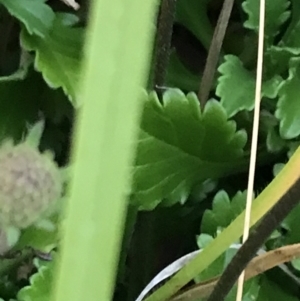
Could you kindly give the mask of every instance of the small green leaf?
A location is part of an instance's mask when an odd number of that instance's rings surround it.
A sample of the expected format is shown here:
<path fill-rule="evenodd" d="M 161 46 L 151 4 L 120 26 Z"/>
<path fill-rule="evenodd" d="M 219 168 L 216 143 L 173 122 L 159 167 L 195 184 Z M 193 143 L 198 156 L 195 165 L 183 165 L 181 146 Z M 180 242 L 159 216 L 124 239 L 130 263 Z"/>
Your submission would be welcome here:
<path fill-rule="evenodd" d="M 25 139 L 28 144 L 35 148 L 37 148 L 39 147 L 41 138 L 45 127 L 45 123 L 44 120 L 41 120 L 30 127 L 27 134 L 26 139 Z"/>
<path fill-rule="evenodd" d="M 238 57 L 231 55 L 226 55 L 224 63 L 219 66 L 218 71 L 222 74 L 218 79 L 218 84 L 216 90 L 216 95 L 220 97 L 222 106 L 224 107 L 229 117 L 233 116 L 237 113 L 243 110 L 251 111 L 254 107 L 255 89 L 255 75 L 249 71 L 245 69 L 242 63 Z M 274 76 L 273 78 L 263 83 L 262 96 L 265 96 L 269 98 L 274 98 L 277 96 L 279 83 L 283 80 L 278 76 Z"/>
<path fill-rule="evenodd" d="M 199 248 L 204 249 L 208 244 L 212 242 L 214 238 L 211 236 L 205 233 L 203 233 L 199 235 L 197 239 L 197 243 L 199 247 Z"/>
<path fill-rule="evenodd" d="M 290 244 L 299 243 L 300 241 L 300 232 L 299 234 L 300 221 L 299 217 L 300 211 L 300 205 L 297 205 L 290 214 L 286 217 L 282 223 L 283 227 L 288 231 L 282 238 L 281 236 L 281 241 L 286 245 Z"/>
<path fill-rule="evenodd" d="M 192 187 L 208 179 L 218 178 L 226 174 L 246 167 L 243 157 L 243 149 L 247 139 L 245 131 L 236 131 L 236 124 L 232 121 L 228 121 L 226 114 L 219 102 L 212 100 L 208 102 L 203 113 L 201 113 L 197 97 L 193 92 L 186 96 L 180 91 L 176 89 L 171 89 L 164 94 L 163 105 L 159 102 L 155 94 L 145 95 L 145 101 L 133 177 L 133 202 L 145 208 L 152 208 L 164 199 L 168 199 L 175 203 L 184 201 L 190 193 Z"/>
<path fill-rule="evenodd" d="M 199 202 L 206 199 L 208 195 L 209 194 L 215 190 L 217 186 L 217 181 L 215 180 L 208 179 L 201 183 L 193 187 L 193 188 L 189 197 L 189 198 L 191 201 L 193 200 L 198 203 Z"/>
<path fill-rule="evenodd" d="M 0 4 L 1 3 L 8 9 L 9 13 L 21 21 L 25 26 L 29 34 L 33 34 L 37 35 L 42 38 L 46 36 L 48 32 L 51 28 L 56 14 L 52 11 L 51 7 L 45 4 L 46 0 L 0 0 Z"/>
<path fill-rule="evenodd" d="M 40 227 L 33 225 L 27 228 L 23 231 L 19 240 L 15 248 L 17 250 L 23 249 L 25 247 L 31 247 L 40 251 L 46 252 L 50 252 L 52 249 L 58 245 L 59 236 L 58 221 L 58 214 L 52 215 L 50 220 L 52 223 L 53 229 L 48 229 Z"/>
<path fill-rule="evenodd" d="M 225 59 L 224 63 L 219 66 L 218 70 L 221 74 L 218 80 L 218 83 L 216 91 L 216 95 L 221 98 L 221 103 L 230 117 L 234 115 L 238 112 L 247 109 L 245 110 L 251 111 L 254 107 L 255 83 L 255 78 L 249 71 L 244 68 L 242 63 L 238 57 L 231 55 L 227 55 L 223 58 Z"/>
<path fill-rule="evenodd" d="M 246 192 L 237 192 L 235 196 L 233 197 L 231 202 L 228 195 L 225 191 L 221 190 L 216 195 L 213 200 L 213 205 L 212 210 L 206 210 L 203 215 L 202 219 L 201 228 L 201 233 L 206 233 L 210 235 L 215 235 L 219 227 L 225 228 L 244 210 L 246 202 Z"/>
<path fill-rule="evenodd" d="M 40 266 L 37 273 L 30 277 L 30 285 L 22 288 L 17 295 L 17 301 L 49 301 L 51 296 L 53 279 L 54 275 L 54 262 L 50 262 L 52 263 L 42 266 Z"/>
<path fill-rule="evenodd" d="M 38 36 L 30 35 L 24 28 L 21 33 L 21 45 L 28 51 L 35 51 L 35 68 L 42 73 L 45 80 L 50 87 L 55 89 L 61 87 L 70 99 L 74 105 L 78 105 L 77 99 L 78 101 L 77 93 L 80 74 L 80 70 L 82 54 L 83 38 L 83 29 L 79 28 L 74 28 L 64 25 L 64 19 L 62 15 L 58 15 L 55 20 L 51 32 L 42 39 Z M 65 18 L 69 18 L 68 14 Z"/>
<path fill-rule="evenodd" d="M 271 38 L 277 35 L 279 31 L 279 27 L 288 19 L 291 13 L 288 9 L 290 5 L 290 1 L 286 0 L 266 0 L 265 17 L 265 36 Z M 244 23 L 244 27 L 258 31 L 259 25 L 259 18 L 260 0 L 245 0 L 242 5 L 243 9 L 248 15 L 248 20 Z"/>
<path fill-rule="evenodd" d="M 277 107 L 275 115 L 280 121 L 280 135 L 285 139 L 292 139 L 296 137 L 300 134 L 300 121 L 299 117 L 300 113 L 299 99 L 300 87 L 300 65 L 299 67 L 300 60 L 299 58 L 295 58 L 290 61 L 289 77 L 280 85 L 279 93 L 279 99 L 277 103 Z"/>

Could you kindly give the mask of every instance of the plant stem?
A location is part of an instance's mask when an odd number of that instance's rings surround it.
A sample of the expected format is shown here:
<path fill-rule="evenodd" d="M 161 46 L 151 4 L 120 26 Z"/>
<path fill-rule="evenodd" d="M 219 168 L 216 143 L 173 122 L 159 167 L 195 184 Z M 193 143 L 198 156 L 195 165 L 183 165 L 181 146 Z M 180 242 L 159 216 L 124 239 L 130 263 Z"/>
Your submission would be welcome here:
<path fill-rule="evenodd" d="M 126 272 L 126 260 L 128 255 L 128 251 L 131 243 L 134 230 L 136 223 L 137 216 L 138 212 L 138 208 L 135 206 L 129 204 L 127 209 L 127 213 L 124 231 L 121 252 L 119 262 L 118 272 L 117 274 L 120 282 L 122 282 L 125 276 Z"/>
<path fill-rule="evenodd" d="M 158 301 L 167 300 L 182 288 L 186 284 L 193 279 L 209 266 L 213 262 L 233 243 L 242 236 L 245 211 L 244 211 L 198 255 L 185 266 L 161 287 L 144 301 Z M 300 148 L 298 148 L 289 161 L 276 177 L 253 202 L 251 213 L 251 227 L 262 218 L 276 203 L 280 199 L 281 199 L 299 178 Z"/>
<path fill-rule="evenodd" d="M 158 94 L 160 94 L 161 90 L 160 88 L 164 86 L 167 72 L 167 68 L 169 63 L 170 51 L 174 20 L 175 16 L 176 4 L 176 0 L 162 0 L 160 9 L 159 13 L 157 30 L 155 51 L 154 66 L 154 70 L 153 85 Z"/>
<path fill-rule="evenodd" d="M 219 16 L 218 20 L 211 43 L 203 75 L 200 85 L 198 96 L 202 109 L 203 109 L 207 101 L 209 94 L 213 81 L 221 50 L 224 38 L 228 24 L 234 2 L 234 0 L 225 0 L 223 4 L 221 12 Z"/>
<path fill-rule="evenodd" d="M 73 171 L 65 219 L 57 270 L 54 276 L 54 290 L 51 301 L 111 300 L 115 287 L 115 280 L 127 204 L 126 193 L 131 184 L 131 165 L 134 158 L 138 127 L 141 111 L 141 88 L 145 86 L 149 68 L 149 59 L 153 42 L 154 29 L 152 24 L 156 9 L 156 1 L 126 0 L 117 1 L 105 0 L 93 1 L 90 11 L 87 46 L 80 93 L 79 97 L 85 100 L 77 115 L 74 137 L 72 160 Z"/>
<path fill-rule="evenodd" d="M 223 301 L 234 285 L 239 276 L 267 238 L 269 237 L 276 228 L 299 202 L 300 184 L 300 177 L 286 193 L 280 199 L 268 213 L 266 214 L 258 225 L 238 251 L 229 264 L 223 273 L 221 277 L 207 301 Z"/>

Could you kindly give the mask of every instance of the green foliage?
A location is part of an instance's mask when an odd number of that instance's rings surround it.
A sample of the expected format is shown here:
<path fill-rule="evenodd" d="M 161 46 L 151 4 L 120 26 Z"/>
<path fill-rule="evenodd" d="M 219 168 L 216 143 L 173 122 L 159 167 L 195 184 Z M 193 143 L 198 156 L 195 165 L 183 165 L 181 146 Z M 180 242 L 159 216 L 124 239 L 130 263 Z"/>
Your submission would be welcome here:
<path fill-rule="evenodd" d="M 79 101 L 77 96 L 82 52 L 83 32 L 81 28 L 73 28 L 69 27 L 70 19 L 69 15 L 57 15 L 51 31 L 43 38 L 38 36 L 30 35 L 27 31 L 23 30 L 21 33 L 21 43 L 24 48 L 29 51 L 35 51 L 35 68 L 42 73 L 43 76 L 48 85 L 53 88 L 57 88 L 62 87 L 63 90 L 68 96 L 75 106 L 78 106 Z"/>
<path fill-rule="evenodd" d="M 178 90 L 171 90 L 164 93 L 163 104 L 160 104 L 155 94 L 145 95 L 143 115 L 141 125 L 141 131 L 139 139 L 136 160 L 134 168 L 134 180 L 133 184 L 134 202 L 144 208 L 152 208 L 164 199 L 169 199 L 171 203 L 184 202 L 188 196 L 192 186 L 209 178 L 217 178 L 234 171 L 244 165 L 243 151 L 246 141 L 246 133 L 241 130 L 237 131 L 235 123 L 227 120 L 226 113 L 220 104 L 214 100 L 209 101 L 202 114 L 199 108 L 199 104 L 195 94 L 185 95 Z"/>
<path fill-rule="evenodd" d="M 127 192 L 134 211 L 152 211 L 138 213 L 137 229 L 127 229 L 122 254 L 126 267 L 122 267 L 122 284 L 118 283 L 117 290 L 122 286 L 120 296 L 113 301 L 133 301 L 136 294 L 144 288 L 154 271 L 159 271 L 168 262 L 194 249 L 196 235 L 199 248 L 204 248 L 239 215 L 245 206 L 247 173 L 249 161 L 250 142 L 254 104 L 257 36 L 259 21 L 259 0 L 236 1 L 225 38 L 211 97 L 205 107 L 201 109 L 196 95 L 214 28 L 223 1 L 213 0 L 177 0 L 176 23 L 185 29 L 173 34 L 170 60 L 167 72 L 166 91 L 160 98 L 152 91 L 144 91 L 142 99 L 143 112 L 140 124 L 135 159 L 132 167 L 133 181 Z M 11 139 L 18 143 L 27 135 L 28 131 L 37 120 L 45 119 L 45 129 L 40 134 L 40 150 L 51 149 L 58 166 L 68 165 L 71 145 L 70 138 L 73 128 L 73 118 L 85 100 L 81 100 L 79 88 L 87 19 L 88 1 L 80 1 L 81 8 L 76 12 L 66 6 L 63 1 L 27 0 L 0 0 L 0 141 Z M 300 0 L 266 0 L 266 15 L 264 66 L 257 169 L 254 191 L 259 193 L 282 168 L 300 143 L 300 108 L 298 99 L 300 92 Z M 9 247 L 1 241 L 1 253 L 13 247 L 12 251 L 22 251 L 28 247 L 46 252 L 60 247 L 64 220 L 61 206 L 49 215 L 23 229 L 9 228 L 0 232 L 10 242 Z M 53 272 L 53 262 L 46 264 L 39 262 L 38 271 L 30 279 L 30 285 L 25 287 L 14 278 L 15 268 L 10 271 L 9 276 L 0 277 L 0 300 L 37 301 L 49 301 Z M 296 300 L 292 293 L 293 289 L 288 286 L 290 279 L 283 278 L 275 268 L 276 278 L 269 272 L 246 283 L 243 301 Z M 268 249 L 299 242 L 300 210 L 298 205 L 267 242 L 264 247 Z M 231 247 L 194 280 L 202 281 L 221 273 L 237 249 Z M 109 113 L 108 120 L 125 113 L 117 105 Z M 300 269 L 299 258 L 292 262 L 294 269 L 292 273 L 297 276 Z M 127 36 L 110 52 L 120 47 L 127 51 Z M 114 92 L 116 97 L 123 79 L 114 81 Z M 114 134 L 113 124 L 110 129 L 105 129 L 108 141 Z M 165 236 L 155 231 L 159 226 L 166 227 Z M 234 289 L 225 301 L 234 300 Z M 136 216 L 127 222 L 133 228 Z M 107 62 L 95 61 L 100 66 L 105 68 Z M 133 63 L 140 54 L 132 52 Z M 0 271 L 6 260 L 0 257 Z M 99 134 L 91 130 L 95 142 Z M 182 235 L 189 244 L 182 246 Z M 112 178 L 110 189 L 114 189 L 115 184 Z M 143 277 L 138 277 L 143 267 Z M 125 76 L 131 76 L 129 69 Z M 127 263 L 127 255 L 131 262 Z M 117 69 L 123 66 L 113 66 Z"/>
<path fill-rule="evenodd" d="M 213 206 L 212 210 L 206 210 L 202 218 L 201 229 L 201 233 L 197 238 L 197 242 L 200 249 L 205 247 L 213 241 L 213 235 L 216 235 L 218 230 L 227 227 L 241 211 L 245 209 L 246 193 L 239 192 L 230 200 L 226 192 L 219 190 L 213 201 Z M 246 281 L 244 289 L 243 300 L 272 300 L 277 299 L 279 295 L 281 300 L 296 300 L 294 295 L 284 288 L 290 278 L 277 268 L 275 268 L 276 284 L 273 279 L 260 274 L 250 280 Z M 283 236 L 278 232 L 274 233 L 267 242 L 267 245 L 273 244 L 274 247 L 291 244 L 299 242 L 299 218 L 299 213 L 300 205 L 288 216 L 282 224 L 282 227 L 288 231 L 287 235 Z M 221 274 L 236 252 L 239 246 L 234 244 L 196 278 L 196 282 L 200 282 L 208 280 Z M 229 295 L 224 299 L 227 301 L 235 300 L 236 296 L 236 288 L 233 288 Z M 292 261 L 294 269 L 299 270 L 299 258 Z M 271 286 L 276 287 L 275 290 L 270 289 Z M 284 285 L 278 285 L 279 283 Z"/>
<path fill-rule="evenodd" d="M 20 250 L 26 247 L 30 247 L 39 250 L 43 252 L 49 252 L 58 245 L 59 241 L 59 217 L 57 213 L 51 216 L 47 222 L 47 224 L 43 223 L 32 225 L 23 230 L 17 243 L 13 249 Z"/>
<path fill-rule="evenodd" d="M 296 23 L 294 23 L 294 27 L 292 27 L 288 35 L 285 36 L 285 39 L 283 39 L 283 45 L 287 47 L 288 49 L 289 50 L 295 54 L 299 54 L 299 49 L 300 41 L 299 37 L 297 33 L 299 32 L 300 24 L 299 20 L 298 19 Z"/>
<path fill-rule="evenodd" d="M 278 34 L 280 26 L 288 19 L 290 15 L 290 11 L 288 9 L 290 5 L 290 0 L 266 0 L 266 6 L 265 35 L 268 38 L 272 38 Z M 259 25 L 259 0 L 247 0 L 243 2 L 242 6 L 244 10 L 248 15 L 248 20 L 244 23 L 245 27 L 253 30 L 258 31 Z"/>
<path fill-rule="evenodd" d="M 236 253 L 238 249 L 237 246 L 232 246 L 223 254 L 212 264 L 195 279 L 196 282 L 202 282 L 210 279 L 220 275 L 224 270 L 232 258 Z M 259 277 L 250 280 L 245 283 L 243 301 L 253 300 L 253 298 L 257 298 L 259 294 L 260 288 Z M 202 234 L 198 236 L 197 241 L 199 248 L 204 248 L 214 238 L 206 234 Z M 236 288 L 234 288 L 225 300 L 228 301 L 232 301 L 236 300 Z M 198 301 L 204 300 L 203 298 Z"/>
<path fill-rule="evenodd" d="M 231 201 L 228 195 L 225 191 L 219 191 L 214 198 L 212 204 L 212 210 L 206 210 L 203 215 L 202 219 L 201 230 L 202 233 L 206 233 L 211 235 L 215 235 L 219 229 L 225 228 L 245 209 L 246 197 L 246 192 L 239 192 L 233 197 Z"/>
<path fill-rule="evenodd" d="M 270 152 L 278 152 L 282 150 L 286 145 L 286 144 L 285 140 L 281 138 L 279 134 L 275 128 L 271 128 L 268 133 L 267 139 L 266 144 L 267 142 L 267 147 Z"/>
<path fill-rule="evenodd" d="M 246 110 L 251 112 L 254 108 L 255 82 L 254 74 L 245 69 L 238 57 L 231 55 L 224 56 L 225 61 L 217 70 L 222 74 L 218 79 L 218 85 L 216 89 L 216 94 L 220 97 L 222 106 L 224 107 L 229 117 L 236 115 L 240 111 Z M 282 80 L 279 76 L 275 76 L 263 84 L 262 93 L 262 97 L 274 98 L 277 96 L 278 90 L 278 86 Z M 236 92 L 233 95 L 232 91 Z"/>
<path fill-rule="evenodd" d="M 199 76 L 190 72 L 184 65 L 180 60 L 174 51 L 172 51 L 170 57 L 170 65 L 168 69 L 167 79 L 167 83 L 171 86 L 179 87 L 182 89 L 189 91 L 193 91 L 197 86 L 199 82 L 200 78 Z"/>
<path fill-rule="evenodd" d="M 0 109 L 2 115 L 0 121 L 0 141 L 8 137 L 12 137 L 18 141 L 21 137 L 28 122 L 34 121 L 37 117 L 37 110 L 39 106 L 39 90 L 35 88 L 39 81 L 38 77 L 35 74 L 29 73 L 25 80 L 10 80 L 0 81 Z"/>
<path fill-rule="evenodd" d="M 179 0 L 177 6 L 177 11 L 176 18 L 178 22 L 186 26 L 186 28 L 190 30 L 207 48 L 211 38 L 213 34 L 213 28 L 212 28 L 206 13 L 209 0 L 198 1 L 196 0 Z"/>
<path fill-rule="evenodd" d="M 32 34 L 37 35 L 43 38 L 47 35 L 52 26 L 54 19 L 55 19 L 55 15 L 53 11 L 45 2 L 47 0 L 1 0 L 0 3 L 4 5 L 7 8 L 11 15 L 15 17 L 22 22 L 25 26 L 28 32 L 32 35 Z"/>
<path fill-rule="evenodd" d="M 298 299 L 297 297 L 290 293 L 282 287 L 278 285 L 273 281 L 269 280 L 267 277 L 263 276 L 262 275 L 260 292 L 258 298 L 255 300 L 260 301 L 283 300 L 292 301 L 297 301 Z"/>
<path fill-rule="evenodd" d="M 19 301 L 49 301 L 51 296 L 51 292 L 54 274 L 54 261 L 50 264 L 46 265 L 42 265 L 38 267 L 38 272 L 30 277 L 30 285 L 24 287 L 18 292 L 17 299 Z"/>
<path fill-rule="evenodd" d="M 299 58 L 295 58 L 290 60 L 289 76 L 281 85 L 279 92 L 279 99 L 277 105 L 276 116 L 280 121 L 280 133 L 283 138 L 287 139 L 291 139 L 299 136 L 300 132 L 300 126 L 299 115 L 300 111 L 298 103 L 299 88 L 300 80 L 300 75 Z"/>

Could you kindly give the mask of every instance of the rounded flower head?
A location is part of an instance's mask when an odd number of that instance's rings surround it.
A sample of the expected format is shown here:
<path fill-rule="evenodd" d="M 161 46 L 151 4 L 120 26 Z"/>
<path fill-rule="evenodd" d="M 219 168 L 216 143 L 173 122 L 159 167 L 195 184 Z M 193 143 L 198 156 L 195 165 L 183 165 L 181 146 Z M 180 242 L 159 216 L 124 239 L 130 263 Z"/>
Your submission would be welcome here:
<path fill-rule="evenodd" d="M 6 143 L 0 149 L 0 225 L 7 226 L 13 226 L 19 228 L 26 228 L 40 218 L 54 202 L 58 200 L 62 192 L 62 184 L 61 175 L 59 169 L 51 157 L 40 153 L 37 148 L 33 147 L 29 144 L 24 142 L 16 145 Z"/>

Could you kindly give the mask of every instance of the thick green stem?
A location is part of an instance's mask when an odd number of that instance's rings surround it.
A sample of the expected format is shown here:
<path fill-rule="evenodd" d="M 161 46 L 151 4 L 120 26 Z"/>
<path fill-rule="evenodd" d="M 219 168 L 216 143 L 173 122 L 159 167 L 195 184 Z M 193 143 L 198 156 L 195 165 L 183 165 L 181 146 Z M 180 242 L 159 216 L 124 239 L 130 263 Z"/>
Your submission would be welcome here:
<path fill-rule="evenodd" d="M 126 193 L 131 183 L 131 165 L 134 157 L 141 107 L 141 89 L 145 86 L 149 68 L 149 58 L 151 54 L 154 33 L 153 22 L 157 8 L 156 1 L 126 0 L 97 0 L 92 3 L 87 43 L 85 67 L 83 75 L 83 89 L 78 97 L 84 100 L 77 117 L 72 160 L 73 172 L 70 188 L 70 195 L 64 222 L 64 229 L 57 273 L 54 277 L 55 281 L 53 300 L 58 301 L 70 300 L 74 301 L 91 300 L 111 301 L 113 293 L 127 203 Z"/>

